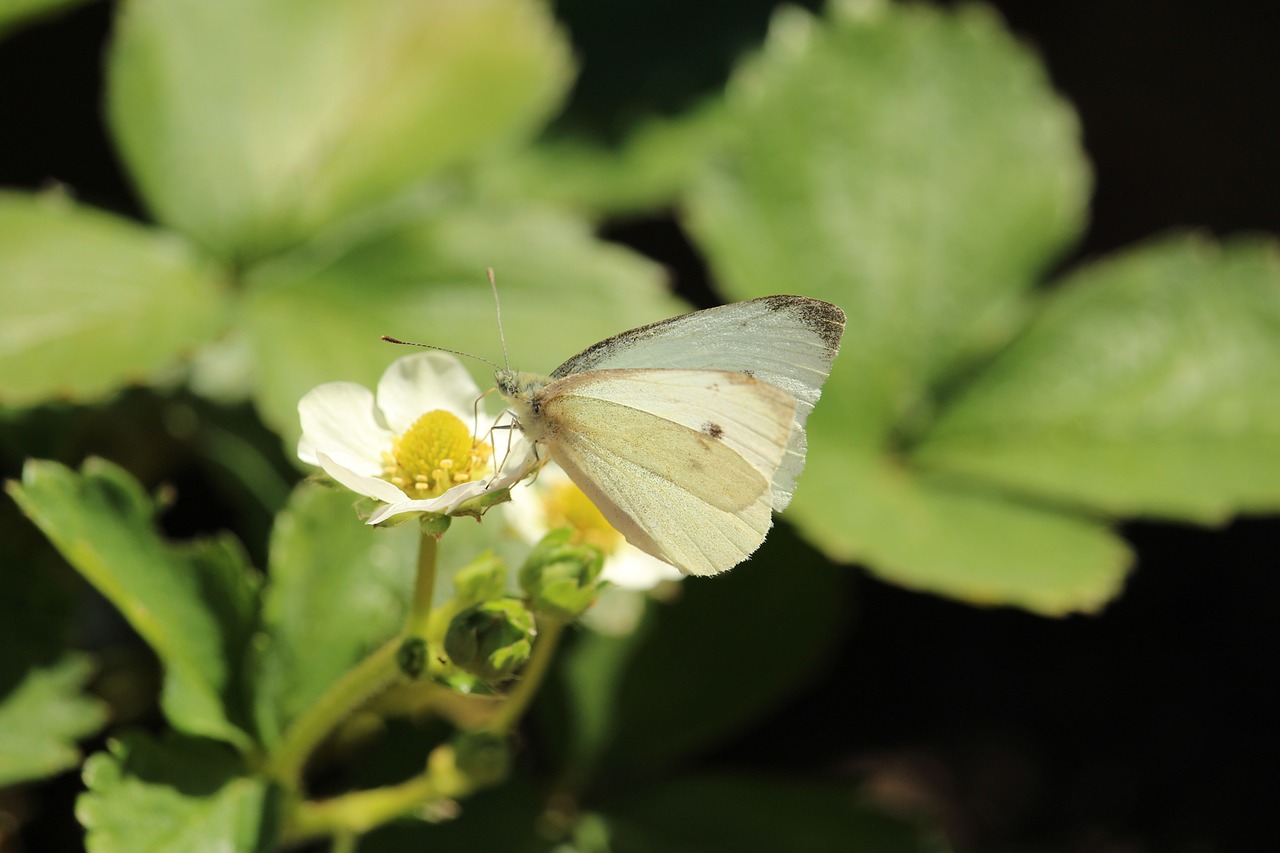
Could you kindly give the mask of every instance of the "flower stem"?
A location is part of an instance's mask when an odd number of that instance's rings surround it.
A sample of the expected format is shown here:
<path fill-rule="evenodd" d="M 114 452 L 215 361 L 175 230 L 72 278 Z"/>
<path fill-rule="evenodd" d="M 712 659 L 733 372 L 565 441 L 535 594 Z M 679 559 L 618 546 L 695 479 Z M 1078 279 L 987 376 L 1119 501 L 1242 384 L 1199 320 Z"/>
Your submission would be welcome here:
<path fill-rule="evenodd" d="M 271 758 L 269 765 L 270 774 L 290 790 L 298 790 L 301 785 L 301 776 L 306 762 L 316 747 L 354 710 L 394 681 L 400 674 L 396 657 L 403 640 L 398 637 L 386 643 L 346 673 L 336 682 L 287 729 L 279 747 Z"/>
<path fill-rule="evenodd" d="M 293 812 L 288 826 L 283 834 L 282 841 L 291 844 L 326 835 L 337 836 L 363 834 L 393 819 L 414 811 L 433 801 L 464 796 L 476 786 L 456 765 L 452 747 L 445 745 L 436 748 L 429 757 L 426 771 L 399 784 L 346 794 L 320 801 L 300 803 Z"/>
<path fill-rule="evenodd" d="M 519 680 L 487 728 L 490 732 L 505 733 L 509 731 L 519 722 L 531 703 L 547 673 L 564 626 L 563 621 L 544 615 L 540 621 L 539 632 L 532 654 Z"/>
<path fill-rule="evenodd" d="M 405 629 L 405 635 L 426 639 L 428 632 L 428 626 L 431 613 L 437 567 L 439 548 L 439 540 L 436 535 L 425 530 L 421 533 L 417 564 L 417 571 L 411 606 Z"/>

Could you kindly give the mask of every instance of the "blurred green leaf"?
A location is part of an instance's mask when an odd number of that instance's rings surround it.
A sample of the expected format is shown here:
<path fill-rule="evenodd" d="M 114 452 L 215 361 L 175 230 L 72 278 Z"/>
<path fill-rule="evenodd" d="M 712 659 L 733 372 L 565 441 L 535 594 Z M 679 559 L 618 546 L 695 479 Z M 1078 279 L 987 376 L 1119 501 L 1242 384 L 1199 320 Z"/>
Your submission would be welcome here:
<path fill-rule="evenodd" d="M 673 780 L 647 790 L 631 791 L 625 796 L 602 806 L 609 825 L 609 850 L 613 853 L 699 853 L 710 850 L 731 850 L 737 853 L 773 853 L 787 849 L 809 853 L 864 851 L 879 853 L 946 853 L 950 848 L 937 834 L 869 809 L 849 785 L 709 775 Z"/>
<path fill-rule="evenodd" d="M 1236 240 L 1224 247 L 1192 238 L 1174 236 L 1084 267 L 1056 288 L 1032 326 L 949 404 L 915 456 L 921 465 L 962 473 L 1024 491 L 1117 514 L 1142 514 L 1217 523 L 1238 512 L 1280 509 L 1280 254 L 1271 240 Z"/>
<path fill-rule="evenodd" d="M 22 508 L 76 569 L 114 604 L 160 658 L 166 671 L 161 705 L 173 725 L 182 731 L 223 739 L 245 749 L 251 743 L 242 726 L 245 708 L 237 673 L 245 653 L 255 617 L 257 579 L 233 539 L 226 537 L 173 545 L 159 538 L 151 522 L 156 507 L 129 473 L 101 459 L 89 459 L 79 474 L 55 462 L 32 460 L 25 465 L 21 484 L 9 483 L 9 491 Z"/>
<path fill-rule="evenodd" d="M 194 257 L 187 246 L 174 236 L 147 230 L 115 216 L 81 206 L 53 193 L 39 196 L 0 192 L 0 400 L 9 405 L 24 406 L 59 398 L 87 401 L 104 398 L 125 384 L 146 382 L 175 363 L 183 355 L 222 331 L 229 315 L 217 273 Z"/>
<path fill-rule="evenodd" d="M 89 853 L 255 853 L 273 848 L 268 786 L 263 779 L 242 776 L 243 770 L 235 756 L 218 743 L 190 738 L 172 738 L 160 743 L 138 732 L 108 743 L 109 751 L 92 755 L 84 767 L 84 780 L 88 790 L 77 802 L 76 815 L 87 830 L 86 845 Z"/>
<path fill-rule="evenodd" d="M 653 119 L 639 125 L 622 145 L 615 148 L 573 137 L 551 139 L 523 149 L 506 158 L 486 163 L 477 172 L 478 183 L 485 191 L 498 197 L 522 200 L 537 199 L 574 210 L 586 216 L 624 216 L 653 212 L 672 205 L 714 152 L 720 140 L 721 119 L 717 101 L 675 119 Z"/>
<path fill-rule="evenodd" d="M 1059 252 L 1081 233 L 1090 182 L 1073 112 L 1055 96 L 1036 57 L 1012 39 L 991 10 L 973 5 L 948 13 L 921 5 L 836 3 L 827 22 L 790 7 L 777 14 L 763 53 L 737 71 L 727 94 L 726 146 L 688 196 L 687 221 L 728 294 L 737 299 L 797 291 L 839 303 L 852 321 L 826 395 L 849 398 L 861 414 L 855 422 L 842 424 L 845 440 L 876 447 L 956 358 L 1000 344 L 1009 332 L 1010 306 Z M 842 448 L 810 446 L 817 458 Z M 821 405 L 813 417 L 831 420 Z"/>
<path fill-rule="evenodd" d="M 440 204 L 421 212 L 416 206 L 398 221 L 343 242 L 337 238 L 264 265 L 251 276 L 245 316 L 256 350 L 259 411 L 290 443 L 299 433 L 296 403 L 308 390 L 324 382 L 349 379 L 373 388 L 385 367 L 406 352 L 378 340 L 382 333 L 502 360 L 493 307 L 484 268 L 496 269 L 508 345 L 515 366 L 546 373 L 582 348 L 619 331 L 682 311 L 679 303 L 663 293 L 658 267 L 638 255 L 595 239 L 584 221 L 547 211 Z M 492 385 L 492 368 L 470 364 L 482 390 Z"/>
<path fill-rule="evenodd" d="M 836 558 L 865 561 L 874 572 L 902 586 L 944 594 L 982 605 L 1010 604 L 1048 616 L 1097 611 L 1120 590 L 1133 558 L 1128 546 L 1101 521 L 1015 500 L 956 478 L 922 475 L 891 460 L 846 455 L 822 462 L 824 478 L 843 484 L 841 503 L 812 518 L 811 532 Z"/>
<path fill-rule="evenodd" d="M 414 579 L 419 535 L 415 524 L 384 529 L 365 526 L 354 510 L 355 496 L 346 491 L 305 483 L 296 488 L 287 508 L 278 516 L 271 543 L 269 581 L 264 594 L 263 619 L 266 637 L 261 646 L 257 712 L 264 741 L 273 743 L 284 728 L 348 670 L 402 628 Z"/>
<path fill-rule="evenodd" d="M 54 666 L 33 668 L 16 688 L 0 699 L 0 788 L 19 782 L 52 775 L 75 766 L 81 761 L 75 741 L 95 733 L 106 721 L 106 708 L 97 700 L 85 696 L 82 691 L 93 670 L 87 657 L 69 653 Z"/>
<path fill-rule="evenodd" d="M 1031 306 L 1026 293 L 1053 258 L 1081 233 L 1090 181 L 1074 115 L 1054 94 L 1036 57 L 1013 40 L 990 9 L 969 6 L 952 11 L 874 2 L 834 4 L 826 22 L 789 8 L 778 14 L 763 53 L 738 71 L 729 92 L 724 149 L 688 196 L 688 223 L 728 291 L 737 299 L 796 289 L 843 306 L 851 322 L 823 397 L 809 423 L 809 466 L 788 515 L 831 555 L 860 561 L 893 581 L 988 603 L 1013 603 L 1046 613 L 1095 609 L 1118 588 L 1129 560 L 1125 546 L 1098 523 L 984 494 L 972 485 L 919 476 L 899 455 L 931 418 L 936 390 L 988 357 L 1013 336 Z"/>
<path fill-rule="evenodd" d="M 41 534 L 21 513 L 15 502 L 0 499 L 0 584 L 5 591 L 0 600 L 0 694 L 10 693 L 34 667 L 48 667 L 58 662 L 72 641 L 71 622 L 77 605 L 72 586 L 73 576 Z"/>
<path fill-rule="evenodd" d="M 605 702 L 607 719 L 591 721 L 604 752 L 600 766 L 623 776 L 660 773 L 697 753 L 724 742 L 785 703 L 790 696 L 813 680 L 841 639 L 851 594 L 849 575 L 802 545 L 787 528 L 778 528 L 751 561 L 716 579 L 688 578 L 681 585 L 681 598 L 671 605 L 650 607 L 641 639 L 630 655 L 597 656 L 598 669 L 574 666 L 564 674 L 573 678 L 565 689 L 584 695 L 569 707 Z M 621 679 L 609 666 L 625 665 Z"/>
<path fill-rule="evenodd" d="M 572 78 L 568 45 L 544 4 L 517 0 L 378 0 L 362 3 L 316 0 L 263 3 L 252 0 L 130 0 L 123 10 L 109 57 L 109 118 L 124 159 L 158 219 L 192 235 L 222 257 L 248 258 L 298 243 L 329 224 L 446 167 L 483 156 L 531 133 L 557 105 Z"/>
<path fill-rule="evenodd" d="M 0 39 L 24 25 L 44 16 L 85 3 L 87 0 L 3 0 L 0 4 Z"/>

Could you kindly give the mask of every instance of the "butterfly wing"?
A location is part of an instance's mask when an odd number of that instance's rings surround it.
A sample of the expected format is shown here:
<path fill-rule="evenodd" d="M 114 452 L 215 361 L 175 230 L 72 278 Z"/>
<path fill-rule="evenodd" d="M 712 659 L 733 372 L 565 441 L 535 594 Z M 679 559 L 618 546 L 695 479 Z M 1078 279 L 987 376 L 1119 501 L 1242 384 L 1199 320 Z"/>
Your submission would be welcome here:
<path fill-rule="evenodd" d="M 714 371 L 652 370 L 606 370 L 577 375 L 547 386 L 540 396 L 540 412 L 547 450 L 628 542 L 690 574 L 714 574 L 732 567 L 757 550 L 772 523 L 771 477 L 783 460 L 796 402 L 780 389 L 739 373 Z"/>
<path fill-rule="evenodd" d="M 789 503 L 803 466 L 806 443 L 804 425 L 816 402 L 836 354 L 845 324 L 845 314 L 835 305 L 801 296 L 772 296 L 695 312 L 633 329 L 596 344 L 565 362 L 551 374 L 554 380 L 601 369 L 656 368 L 735 371 L 745 373 L 787 392 L 796 402 L 784 459 L 772 476 L 772 505 L 781 511 Z"/>

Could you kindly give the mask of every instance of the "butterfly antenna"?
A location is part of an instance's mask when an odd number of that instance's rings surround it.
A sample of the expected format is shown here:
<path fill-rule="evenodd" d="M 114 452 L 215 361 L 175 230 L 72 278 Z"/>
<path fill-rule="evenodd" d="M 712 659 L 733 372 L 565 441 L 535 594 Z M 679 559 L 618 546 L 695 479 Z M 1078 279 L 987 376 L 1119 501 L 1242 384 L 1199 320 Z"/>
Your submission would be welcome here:
<path fill-rule="evenodd" d="M 495 310 L 499 335 L 504 357 L 505 368 L 510 370 L 510 365 L 501 316 L 501 307 L 496 282 L 495 274 L 493 268 L 489 266 L 487 273 L 495 303 Z"/>
<path fill-rule="evenodd" d="M 381 335 L 381 340 L 394 344 L 424 348 L 449 353 L 456 355 L 481 361 L 495 368 L 502 369 L 502 366 L 486 358 L 469 353 L 461 351 L 438 346 L 415 342 L 401 340 L 387 335 Z"/>

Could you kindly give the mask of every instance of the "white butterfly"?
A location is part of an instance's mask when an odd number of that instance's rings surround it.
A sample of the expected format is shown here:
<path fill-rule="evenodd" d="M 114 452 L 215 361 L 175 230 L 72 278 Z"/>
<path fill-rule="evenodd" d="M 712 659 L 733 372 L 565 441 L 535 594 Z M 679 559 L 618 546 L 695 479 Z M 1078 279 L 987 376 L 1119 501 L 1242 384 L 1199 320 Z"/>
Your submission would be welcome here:
<path fill-rule="evenodd" d="M 779 295 L 699 311 L 627 331 L 587 348 L 546 376 L 503 369 L 495 373 L 496 387 L 511 407 L 518 425 L 539 452 L 553 458 L 631 544 L 689 574 L 708 575 L 726 571 L 758 549 L 772 524 L 772 510 L 787 507 L 804 464 L 806 419 L 816 403 L 840 343 L 846 317 L 838 306 L 807 297 Z"/>

